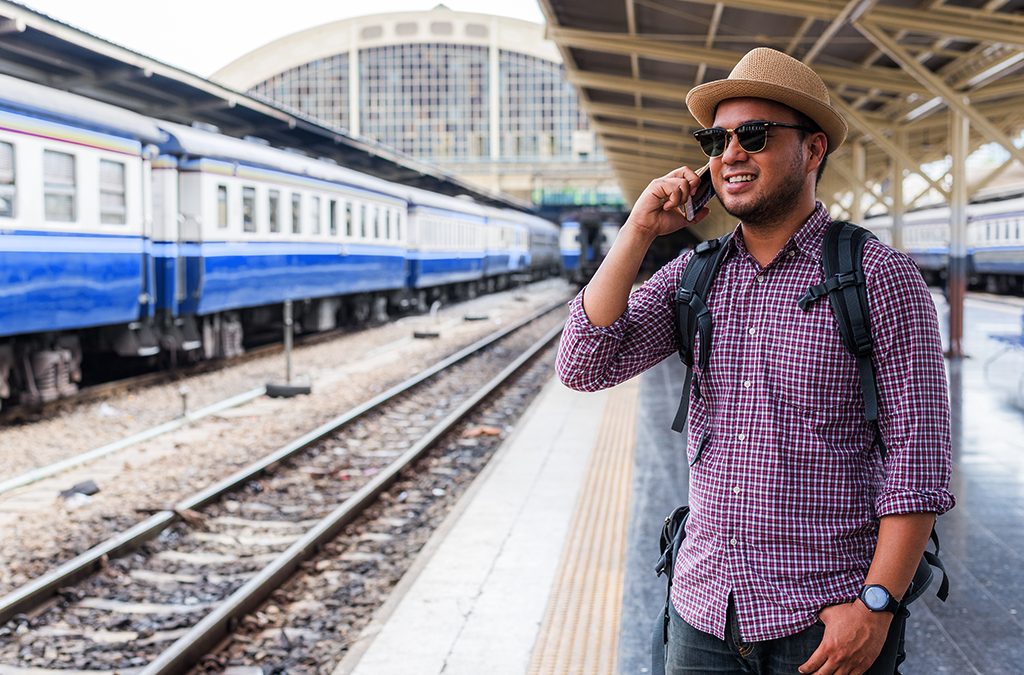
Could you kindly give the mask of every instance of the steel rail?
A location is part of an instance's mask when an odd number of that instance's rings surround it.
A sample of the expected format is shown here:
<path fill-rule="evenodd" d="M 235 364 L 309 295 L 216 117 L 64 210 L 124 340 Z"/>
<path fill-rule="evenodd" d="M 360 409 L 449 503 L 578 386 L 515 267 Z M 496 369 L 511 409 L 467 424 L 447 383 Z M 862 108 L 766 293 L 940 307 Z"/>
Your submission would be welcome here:
<path fill-rule="evenodd" d="M 311 529 L 267 566 L 221 603 L 141 671 L 140 675 L 165 675 L 184 672 L 194 665 L 229 635 L 239 619 L 258 607 L 260 603 L 289 579 L 302 562 L 317 554 L 322 546 L 333 539 L 369 506 L 397 479 L 400 473 L 424 455 L 436 442 L 559 335 L 563 327 L 556 326 L 429 431 L 424 437 Z"/>
<path fill-rule="evenodd" d="M 91 548 L 53 570 L 35 579 L 0 598 L 0 626 L 17 615 L 30 612 L 52 597 L 61 589 L 87 577 L 102 566 L 106 560 L 123 555 L 135 549 L 181 519 L 181 514 L 201 508 L 263 473 L 268 468 L 300 452 L 347 424 L 363 416 L 428 379 L 564 305 L 564 301 L 558 301 L 505 328 L 482 339 L 445 358 L 426 369 L 329 421 L 216 483 L 177 503 L 173 507 L 158 512 L 127 530 Z"/>

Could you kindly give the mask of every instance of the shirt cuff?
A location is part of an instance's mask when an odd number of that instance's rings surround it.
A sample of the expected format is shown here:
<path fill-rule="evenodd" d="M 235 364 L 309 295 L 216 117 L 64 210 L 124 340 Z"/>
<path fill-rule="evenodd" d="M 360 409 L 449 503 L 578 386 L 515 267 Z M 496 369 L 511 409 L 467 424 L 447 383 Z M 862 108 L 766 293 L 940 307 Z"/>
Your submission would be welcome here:
<path fill-rule="evenodd" d="M 569 319 L 577 329 L 579 334 L 585 336 L 602 336 L 620 340 L 624 337 L 628 320 L 628 305 L 621 316 L 608 326 L 597 326 L 592 323 L 586 313 L 583 306 L 583 298 L 586 288 L 585 286 L 569 303 Z"/>
<path fill-rule="evenodd" d="M 875 503 L 876 513 L 879 518 L 889 515 L 916 513 L 934 513 L 939 516 L 952 509 L 955 504 L 955 496 L 947 489 L 940 488 L 929 490 L 886 490 L 880 494 Z"/>

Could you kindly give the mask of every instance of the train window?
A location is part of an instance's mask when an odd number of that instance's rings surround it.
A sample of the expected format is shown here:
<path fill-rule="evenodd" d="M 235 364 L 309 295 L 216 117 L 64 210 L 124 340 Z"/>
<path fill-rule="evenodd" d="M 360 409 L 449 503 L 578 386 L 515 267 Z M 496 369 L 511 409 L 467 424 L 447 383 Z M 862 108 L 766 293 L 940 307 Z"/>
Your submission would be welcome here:
<path fill-rule="evenodd" d="M 126 224 L 127 220 L 125 172 L 125 165 L 121 162 L 106 160 L 100 160 L 100 222 L 104 224 Z"/>
<path fill-rule="evenodd" d="M 243 187 L 242 213 L 243 223 L 243 231 L 253 233 L 257 231 L 255 214 L 256 196 L 256 191 L 254 187 Z"/>
<path fill-rule="evenodd" d="M 329 233 L 332 237 L 336 237 L 338 233 L 337 210 L 337 200 L 331 199 L 329 202 L 329 209 L 328 213 L 329 221 Z"/>
<path fill-rule="evenodd" d="M 61 222 L 71 222 L 76 220 L 76 183 L 75 156 L 67 153 L 45 150 L 44 155 L 44 207 L 46 220 Z"/>
<path fill-rule="evenodd" d="M 320 196 L 314 196 L 312 203 L 312 221 L 313 225 L 312 230 L 313 234 L 321 234 L 321 221 Z"/>
<path fill-rule="evenodd" d="M 345 213 L 346 235 L 350 238 L 354 236 L 354 228 L 353 205 L 351 202 L 345 202 Z"/>
<path fill-rule="evenodd" d="M 226 185 L 217 185 L 217 222 L 219 228 L 228 228 L 228 189 Z"/>
<path fill-rule="evenodd" d="M 384 210 L 385 228 L 385 240 L 392 240 L 392 213 L 390 209 Z"/>
<path fill-rule="evenodd" d="M 292 193 L 291 198 L 291 227 L 293 235 L 301 233 L 301 217 L 302 213 L 301 204 L 301 193 Z"/>
<path fill-rule="evenodd" d="M 375 206 L 371 205 L 370 208 L 372 216 L 373 228 L 373 239 L 380 239 L 380 210 Z"/>
<path fill-rule="evenodd" d="M 403 237 L 403 216 L 402 211 L 396 210 L 395 212 L 396 216 L 395 220 L 396 228 L 396 241 L 402 241 Z"/>
<path fill-rule="evenodd" d="M 15 216 L 16 194 L 15 167 L 15 156 L 13 144 L 8 143 L 0 143 L 0 217 L 12 218 Z"/>
<path fill-rule="evenodd" d="M 367 218 L 367 208 L 366 204 L 360 204 L 360 225 L 361 237 L 366 238 L 368 225 Z"/>
<path fill-rule="evenodd" d="M 272 233 L 280 233 L 280 192 L 277 190 L 268 190 L 268 215 L 269 231 Z"/>

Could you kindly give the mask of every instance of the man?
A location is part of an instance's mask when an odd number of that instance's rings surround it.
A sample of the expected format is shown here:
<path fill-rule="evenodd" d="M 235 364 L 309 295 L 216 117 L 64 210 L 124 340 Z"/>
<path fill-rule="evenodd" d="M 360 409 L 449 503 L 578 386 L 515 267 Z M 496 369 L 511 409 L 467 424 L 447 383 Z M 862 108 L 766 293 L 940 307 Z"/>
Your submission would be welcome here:
<path fill-rule="evenodd" d="M 936 517 L 952 507 L 948 399 L 936 313 L 925 284 L 908 256 L 870 239 L 863 258 L 873 340 L 881 436 L 887 449 L 884 461 L 876 445 L 874 428 L 865 419 L 856 359 L 845 350 L 827 299 L 801 311 L 796 302 L 809 287 L 823 281 L 819 256 L 830 217 L 814 192 L 827 156 L 844 142 L 848 126 L 831 104 L 825 84 L 809 67 L 779 52 L 762 48 L 748 52 L 727 78 L 691 89 L 686 104 L 699 123 L 718 130 L 699 132 L 720 206 L 739 221 L 708 299 L 715 329 L 708 367 L 693 374 L 699 395 L 690 395 L 686 458 L 690 466 L 689 517 L 685 542 L 676 561 L 667 663 L 669 673 L 815 673 L 822 675 L 863 673 L 872 665 L 884 644 L 896 601 L 907 591 Z M 680 209 L 700 182 L 696 172 L 684 166 L 652 182 L 638 199 L 604 263 L 572 304 L 558 358 L 558 371 L 564 384 L 587 392 L 612 386 L 647 369 L 678 350 L 672 322 L 675 292 L 690 253 L 671 262 L 631 295 L 629 290 L 652 240 L 702 220 L 710 212 L 703 208 L 689 223 Z"/>

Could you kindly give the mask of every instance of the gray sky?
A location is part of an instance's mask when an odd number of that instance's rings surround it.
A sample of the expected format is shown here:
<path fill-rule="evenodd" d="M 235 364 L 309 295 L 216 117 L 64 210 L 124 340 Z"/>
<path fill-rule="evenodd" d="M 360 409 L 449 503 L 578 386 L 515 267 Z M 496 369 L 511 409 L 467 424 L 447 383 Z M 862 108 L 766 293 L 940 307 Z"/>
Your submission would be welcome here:
<path fill-rule="evenodd" d="M 401 11 L 428 10 L 437 5 L 440 0 L 374 0 L 370 2 L 355 0 L 289 0 L 273 3 L 224 0 L 18 0 L 32 9 L 145 55 L 205 77 L 241 55 L 282 36 L 323 23 L 365 14 Z M 444 4 L 454 10 L 496 14 L 541 23 L 543 17 L 536 0 L 444 0 Z"/>

